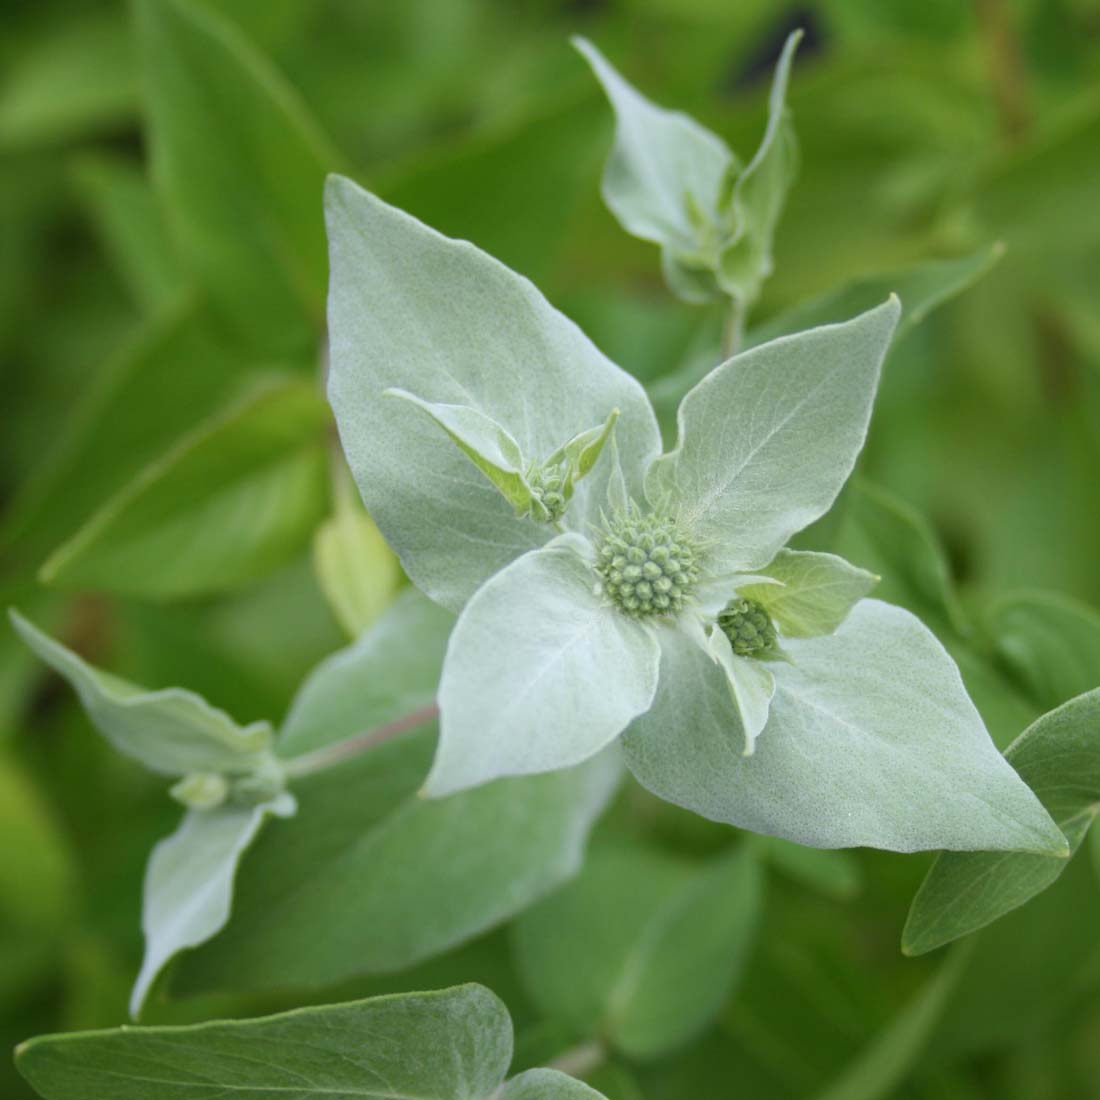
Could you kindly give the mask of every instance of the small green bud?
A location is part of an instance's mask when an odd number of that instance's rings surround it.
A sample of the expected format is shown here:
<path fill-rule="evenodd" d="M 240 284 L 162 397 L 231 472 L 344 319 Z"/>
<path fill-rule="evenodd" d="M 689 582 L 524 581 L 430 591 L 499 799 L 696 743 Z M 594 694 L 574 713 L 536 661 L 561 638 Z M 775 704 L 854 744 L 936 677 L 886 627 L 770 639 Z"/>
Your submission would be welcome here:
<path fill-rule="evenodd" d="M 718 615 L 716 623 L 730 641 L 735 654 L 745 657 L 764 657 L 775 650 L 777 639 L 776 629 L 767 611 L 758 601 L 746 598 L 734 597 Z"/>
<path fill-rule="evenodd" d="M 545 512 L 545 522 L 556 522 L 564 514 L 568 502 L 567 495 L 567 471 L 564 465 L 557 464 L 550 466 L 535 466 L 528 474 L 528 483 L 536 500 Z"/>
<path fill-rule="evenodd" d="M 197 772 L 188 774 L 170 788 L 170 794 L 174 799 L 190 809 L 201 810 L 210 810 L 218 808 L 225 802 L 230 792 L 229 782 L 222 774 L 214 773 Z"/>
<path fill-rule="evenodd" d="M 643 515 L 635 506 L 624 513 L 606 521 L 604 533 L 598 538 L 596 569 L 604 592 L 619 609 L 634 617 L 641 618 L 676 615 L 694 592 L 699 576 L 699 549 L 674 519 L 656 514 Z"/>

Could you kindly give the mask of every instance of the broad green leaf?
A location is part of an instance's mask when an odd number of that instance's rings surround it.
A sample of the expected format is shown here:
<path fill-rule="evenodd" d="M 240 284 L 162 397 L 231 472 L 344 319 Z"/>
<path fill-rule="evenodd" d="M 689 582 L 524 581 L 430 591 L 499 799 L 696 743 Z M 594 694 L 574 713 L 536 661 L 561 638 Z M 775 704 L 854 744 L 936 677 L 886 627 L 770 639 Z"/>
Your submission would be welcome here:
<path fill-rule="evenodd" d="M 729 210 L 723 212 L 733 234 L 733 241 L 722 248 L 718 270 L 718 282 L 726 293 L 744 303 L 750 303 L 758 296 L 760 284 L 773 272 L 772 238 L 797 166 L 797 146 L 785 98 L 794 54 L 802 36 L 802 31 L 795 31 L 787 39 L 777 65 L 769 97 L 768 120 L 765 134 L 754 157 L 736 179 Z"/>
<path fill-rule="evenodd" d="M 299 1100 L 324 1100 L 335 1096 L 348 1100 L 487 1100 L 502 1082 L 512 1055 L 512 1025 L 504 1003 L 482 986 L 467 985 L 437 992 L 401 994 L 342 1004 L 305 1008 L 273 1016 L 178 1027 L 127 1028 L 42 1037 L 22 1044 L 17 1051 L 17 1067 L 45 1100 L 196 1100 L 196 1096 L 232 1096 L 240 1100 L 267 1100 L 282 1095 Z"/>
<path fill-rule="evenodd" d="M 902 938 L 904 953 L 917 956 L 975 931 L 1023 904 L 1053 883 L 1066 868 L 1066 862 L 1023 853 L 943 853 L 932 867 L 914 899 Z M 1045 806 L 1075 853 L 1100 810 L 1100 688 L 1075 698 L 1038 719 L 1006 751 L 1005 756 Z"/>
<path fill-rule="evenodd" d="M 551 307 L 532 285 L 469 244 L 449 240 L 345 180 L 334 177 L 326 191 L 333 280 L 330 298 L 331 370 L 328 390 L 349 462 L 368 509 L 414 581 L 428 595 L 456 611 L 484 581 L 520 555 L 548 541 L 555 533 L 550 527 L 514 517 L 514 511 L 463 453 L 418 410 L 380 397 L 387 388 L 402 387 L 430 402 L 460 404 L 480 411 L 510 433 L 525 456 L 548 457 L 565 441 L 621 410 L 615 433 L 632 494 L 639 495 L 641 472 L 660 447 L 653 413 L 639 384 L 607 360 L 571 322 Z M 584 532 L 604 504 L 610 464 L 600 464 L 580 486 L 563 520 L 565 527 Z"/>
<path fill-rule="evenodd" d="M 577 37 L 572 42 L 589 63 L 611 102 L 616 118 L 615 142 L 607 161 L 602 182 L 603 198 L 625 230 L 635 236 L 658 244 L 672 263 L 687 258 L 713 268 L 717 261 L 717 231 L 730 178 L 738 162 L 723 140 L 682 112 L 665 110 L 649 101 L 622 78 L 591 42 Z"/>
<path fill-rule="evenodd" d="M 350 637 L 355 638 L 371 625 L 392 601 L 401 578 L 398 562 L 373 522 L 363 508 L 357 492 L 341 462 L 335 474 L 333 514 L 318 528 L 313 540 L 313 560 L 318 582 L 335 616 Z"/>
<path fill-rule="evenodd" d="M 692 864 L 640 848 L 614 848 L 592 852 L 578 878 L 522 916 L 513 929 L 517 962 L 530 994 L 545 1015 L 568 1024 L 578 1036 L 601 1035 L 616 1048 L 634 1057 L 655 1057 L 685 1042 L 711 1022 L 740 972 L 754 938 L 762 899 L 762 878 L 755 857 L 747 848 L 701 864 Z"/>
<path fill-rule="evenodd" d="M 324 405 L 311 386 L 296 381 L 267 384 L 195 430 L 100 509 L 83 528 L 48 559 L 41 571 L 43 581 L 65 587 L 94 588 L 147 598 L 172 599 L 233 588 L 276 569 L 305 546 L 324 513 L 327 485 L 324 436 L 328 418 Z"/>
<path fill-rule="evenodd" d="M 852 565 L 836 555 L 783 549 L 760 573 L 780 581 L 781 585 L 747 585 L 738 590 L 739 595 L 752 598 L 764 606 L 784 636 L 806 638 L 833 633 L 858 601 L 868 595 L 878 581 L 875 575 Z"/>
<path fill-rule="evenodd" d="M 135 759 L 156 773 L 181 777 L 194 772 L 215 772 L 238 775 L 251 773 L 267 759 L 272 739 L 270 726 L 264 722 L 241 727 L 226 714 L 193 693 L 177 687 L 152 692 L 96 669 L 41 631 L 13 610 L 10 614 L 15 629 L 34 652 L 72 685 L 80 698 L 91 722 L 118 751 Z"/>
<path fill-rule="evenodd" d="M 886 1100 L 897 1095 L 896 1090 L 907 1081 L 912 1070 L 919 1062 L 966 967 L 966 953 L 957 953 L 949 957 L 866 1049 L 844 1072 L 839 1079 L 816 1095 L 817 1100 Z"/>
<path fill-rule="evenodd" d="M 603 1095 L 579 1080 L 553 1069 L 536 1069 L 527 1071 L 508 1081 L 498 1100 L 608 1100 Z"/>
<path fill-rule="evenodd" d="M 770 703 L 775 691 L 775 677 L 763 662 L 736 655 L 729 640 L 721 630 L 716 627 L 711 629 L 708 639 L 708 652 L 725 674 L 734 706 L 739 717 L 739 724 L 744 736 L 743 754 L 750 755 L 754 750 L 756 740 L 766 725 Z"/>
<path fill-rule="evenodd" d="M 751 757 L 741 755 L 742 734 L 729 703 L 725 678 L 691 641 L 672 631 L 662 634 L 662 679 L 651 710 L 632 724 L 624 739 L 628 766 L 642 783 L 659 796 L 715 820 L 816 847 L 867 846 L 899 851 L 941 848 L 1019 850 L 1065 855 L 1066 842 L 1037 799 L 995 749 L 962 685 L 957 668 L 933 636 L 909 613 L 874 600 L 863 600 L 833 636 L 786 641 L 791 663 L 775 663 L 776 690 L 767 724 Z"/>
<path fill-rule="evenodd" d="M 678 414 L 679 435 L 675 450 L 652 463 L 646 477 L 646 494 L 652 504 L 668 501 L 680 509 L 681 519 L 714 544 L 709 554 L 713 572 L 760 568 L 772 560 L 790 536 L 827 511 L 852 469 L 865 438 L 880 368 L 900 310 L 896 298 L 842 325 L 829 326 L 781 339 L 742 354 L 717 367 L 684 398 Z"/>
<path fill-rule="evenodd" d="M 520 515 L 532 510 L 534 504 L 532 491 L 524 475 L 525 460 L 519 446 L 509 433 L 487 415 L 469 406 L 427 402 L 399 387 L 384 391 L 384 396 L 397 397 L 408 401 L 428 414 L 497 489 Z M 543 513 L 536 518 L 545 518 Z"/>
<path fill-rule="evenodd" d="M 820 849 L 810 848 L 773 837 L 763 839 L 762 854 L 766 862 L 791 878 L 826 896 L 839 901 L 851 900 L 859 893 L 862 883 L 861 867 L 853 855 L 841 850 Z"/>
<path fill-rule="evenodd" d="M 928 522 L 920 513 L 882 489 L 858 477 L 843 500 L 842 521 L 835 548 L 838 553 L 882 578 L 875 592 L 883 600 L 904 606 L 925 620 L 960 632 L 965 630 L 965 623 L 958 602 L 945 552 Z"/>
<path fill-rule="evenodd" d="M 148 311 L 163 306 L 183 290 L 184 279 L 153 191 L 141 170 L 120 158 L 89 155 L 78 161 L 74 169 L 75 179 L 105 249 L 133 299 Z"/>
<path fill-rule="evenodd" d="M 997 653 L 1008 666 L 1014 678 L 1041 707 L 1053 708 L 1072 697 L 1100 686 L 1100 614 L 1088 606 L 1056 594 L 1036 591 L 1009 595 L 997 600 L 987 612 L 987 623 Z"/>
<path fill-rule="evenodd" d="M 219 937 L 183 958 L 174 973 L 180 993 L 317 988 L 358 975 L 399 971 L 459 944 L 513 916 L 578 871 L 589 831 L 613 793 L 621 773 L 617 756 L 605 754 L 577 768 L 539 777 L 503 781 L 445 799 L 428 800 L 418 797 L 434 748 L 433 732 L 425 729 L 386 742 L 336 768 L 302 777 L 292 784 L 300 807 L 292 825 L 264 831 L 239 872 L 231 920 Z"/>
<path fill-rule="evenodd" d="M 827 324 L 837 323 L 873 307 L 893 292 L 900 300 L 901 312 L 893 341 L 895 346 L 904 339 L 931 313 L 967 289 L 989 272 L 1005 253 L 1004 245 L 999 242 L 955 259 L 932 260 L 898 271 L 862 277 L 839 289 L 790 308 L 749 329 L 745 340 L 746 347 L 756 346 L 784 336 Z"/>
<path fill-rule="evenodd" d="M 461 613 L 450 642 L 439 693 L 442 722 L 439 749 L 425 788 L 428 797 L 438 797 L 501 777 L 552 771 L 584 761 L 614 740 L 634 717 L 648 708 L 656 687 L 660 649 L 651 629 L 614 610 L 595 591 L 593 569 L 580 555 L 565 547 L 547 547 L 523 556 L 483 585 Z"/>
<path fill-rule="evenodd" d="M 203 6 L 175 0 L 139 0 L 136 6 L 137 41 L 144 85 L 154 181 L 170 215 L 180 252 L 211 297 L 224 322 L 247 346 L 276 355 L 312 353 L 318 342 L 324 316 L 325 250 L 320 205 L 325 174 L 338 161 L 291 88 L 237 30 Z"/>
<path fill-rule="evenodd" d="M 424 710 L 435 700 L 449 633 L 454 625 L 454 616 L 411 587 L 401 594 L 392 606 L 350 646 L 327 658 L 308 675 L 296 694 L 279 735 L 278 748 L 280 756 L 293 758 L 330 746 Z"/>
<path fill-rule="evenodd" d="M 71 12 L 64 21 L 42 20 L 42 36 L 35 42 L 22 42 L 17 52 L 5 51 L 7 64 L 0 100 L 0 147 L 7 151 L 19 151 L 125 125 L 132 119 L 136 98 L 136 83 L 130 45 L 124 21 L 114 8 L 89 8 Z"/>
<path fill-rule="evenodd" d="M 254 839 L 266 815 L 291 816 L 295 808 L 294 799 L 285 792 L 272 801 L 253 806 L 225 805 L 215 809 L 189 811 L 176 831 L 153 849 L 145 876 L 142 924 L 146 943 L 144 959 L 130 999 L 130 1014 L 136 1019 L 158 974 L 175 954 L 209 940 L 227 923 L 232 903 L 233 885 L 239 861 Z"/>

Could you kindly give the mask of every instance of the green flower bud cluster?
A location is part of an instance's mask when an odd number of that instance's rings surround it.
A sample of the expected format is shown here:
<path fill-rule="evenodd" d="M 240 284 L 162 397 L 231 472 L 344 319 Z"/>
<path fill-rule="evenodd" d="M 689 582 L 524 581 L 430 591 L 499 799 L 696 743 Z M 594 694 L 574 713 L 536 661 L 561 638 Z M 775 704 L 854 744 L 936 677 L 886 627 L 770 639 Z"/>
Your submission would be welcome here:
<path fill-rule="evenodd" d="M 777 643 L 776 629 L 767 611 L 758 601 L 746 598 L 734 597 L 718 615 L 716 623 L 730 641 L 735 654 L 744 657 L 763 657 L 774 651 Z"/>
<path fill-rule="evenodd" d="M 601 580 L 604 592 L 621 611 L 638 618 L 674 615 L 680 611 L 694 591 L 699 575 L 699 551 L 675 520 L 658 514 L 642 515 L 636 508 L 607 522 L 606 531 L 598 542 L 596 570 Z"/>
<path fill-rule="evenodd" d="M 527 480 L 534 496 L 545 511 L 545 522 L 556 522 L 564 513 L 568 502 L 566 494 L 567 482 L 567 468 L 563 463 L 554 465 L 534 467 L 528 474 Z"/>

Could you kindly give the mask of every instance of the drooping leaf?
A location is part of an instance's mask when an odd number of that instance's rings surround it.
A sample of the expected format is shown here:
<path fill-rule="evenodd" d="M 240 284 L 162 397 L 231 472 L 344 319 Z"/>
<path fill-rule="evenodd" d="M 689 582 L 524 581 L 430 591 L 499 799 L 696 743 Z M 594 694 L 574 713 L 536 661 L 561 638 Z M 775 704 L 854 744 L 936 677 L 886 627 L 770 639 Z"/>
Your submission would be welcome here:
<path fill-rule="evenodd" d="M 96 669 L 41 631 L 13 610 L 10 614 L 15 629 L 35 653 L 70 683 L 78 694 L 91 722 L 118 751 L 139 761 L 154 772 L 178 777 L 197 771 L 244 775 L 255 770 L 268 756 L 272 740 L 270 725 L 263 721 L 242 728 L 225 713 L 190 691 L 175 687 L 152 692 Z"/>
<path fill-rule="evenodd" d="M 836 555 L 783 549 L 760 573 L 780 581 L 781 585 L 746 585 L 738 589 L 739 595 L 754 599 L 763 606 L 786 637 L 808 638 L 833 633 L 858 601 L 868 595 L 877 582 L 875 575 L 852 565 Z"/>
<path fill-rule="evenodd" d="M 1066 861 L 1016 853 L 951 852 L 940 855 L 915 896 L 901 941 L 906 954 L 919 955 L 979 929 L 1021 905 L 1051 885 L 1066 868 Z M 1004 753 L 1008 760 L 1037 795 L 1067 839 L 1071 851 L 1076 852 L 1100 809 L 1100 688 L 1073 699 L 1038 719 Z"/>
<path fill-rule="evenodd" d="M 622 78 L 590 41 L 576 37 L 573 44 L 589 63 L 612 104 L 616 120 L 615 142 L 606 164 L 602 184 L 603 198 L 624 228 L 633 235 L 657 244 L 673 261 L 691 259 L 714 268 L 717 260 L 715 239 L 730 175 L 735 171 L 738 162 L 723 140 L 682 112 L 665 110 L 649 101 Z"/>
<path fill-rule="evenodd" d="M 1065 855 L 1065 840 L 1035 796 L 997 752 L 962 685 L 957 668 L 932 634 L 907 612 L 873 600 L 863 600 L 833 636 L 787 641 L 791 663 L 775 663 L 776 689 L 767 724 L 751 757 L 741 755 L 742 733 L 732 715 L 725 678 L 691 641 L 672 631 L 662 635 L 662 679 L 651 710 L 632 724 L 624 739 L 628 765 L 640 781 L 657 795 L 718 821 L 818 847 L 869 846 L 901 851 L 936 848 L 1025 850 Z"/>
<path fill-rule="evenodd" d="M 327 415 L 323 402 L 307 383 L 279 382 L 262 386 L 230 409 L 197 428 L 102 507 L 83 528 L 51 556 L 40 571 L 43 581 L 65 587 L 93 588 L 150 598 L 168 599 L 219 591 L 255 579 L 283 564 L 305 546 L 324 513 L 327 491 L 324 438 Z"/>
<path fill-rule="evenodd" d="M 778 221 L 797 167 L 797 147 L 786 99 L 787 86 L 794 55 L 802 36 L 802 31 L 795 31 L 787 39 L 777 64 L 769 97 L 767 128 L 760 145 L 752 160 L 736 178 L 726 219 L 732 229 L 733 240 L 721 249 L 717 279 L 724 291 L 732 297 L 746 303 L 752 302 L 758 294 L 761 283 L 773 272 L 772 241 Z"/>
<path fill-rule="evenodd" d="M 536 1069 L 527 1071 L 508 1081 L 500 1096 L 500 1100 L 608 1100 L 604 1095 L 579 1080 L 553 1069 Z"/>
<path fill-rule="evenodd" d="M 545 776 L 502 781 L 444 799 L 426 800 L 418 796 L 434 750 L 433 732 L 428 729 L 385 742 L 340 766 L 292 781 L 300 808 L 291 827 L 264 832 L 240 869 L 231 920 L 219 937 L 183 958 L 174 974 L 179 992 L 316 988 L 355 976 L 399 971 L 457 945 L 515 915 L 576 872 L 581 862 L 587 835 L 617 786 L 621 772 L 617 756 L 605 754 L 579 767 Z"/>
<path fill-rule="evenodd" d="M 292 89 L 238 31 L 206 7 L 173 0 L 141 0 L 136 5 L 137 40 L 144 85 L 154 179 L 168 212 L 181 254 L 209 293 L 223 320 L 246 346 L 275 355 L 310 355 L 317 345 L 324 317 L 325 249 L 320 205 L 325 174 L 337 165 L 336 157 Z"/>
<path fill-rule="evenodd" d="M 371 625 L 392 601 L 401 578 L 397 560 L 363 507 L 349 475 L 342 466 L 335 473 L 333 513 L 316 531 L 313 543 L 313 560 L 318 582 L 334 614 L 348 635 L 355 639 Z"/>
<path fill-rule="evenodd" d="M 533 286 L 469 244 L 449 240 L 338 177 L 327 188 L 327 207 L 333 276 L 329 314 L 332 356 L 329 392 L 349 462 L 368 509 L 416 584 L 456 612 L 484 580 L 555 534 L 548 526 L 520 519 L 465 455 L 418 410 L 380 397 L 387 388 L 403 387 L 428 402 L 462 404 L 483 413 L 510 433 L 525 456 L 541 459 L 620 408 L 616 436 L 632 492 L 638 493 L 640 471 L 660 447 L 654 417 L 640 385 L 602 356 L 573 324 L 552 308 Z M 608 465 L 602 464 L 580 485 L 563 521 L 567 528 L 585 531 L 605 501 Z"/>
<path fill-rule="evenodd" d="M 322 1100 L 336 1095 L 351 1100 L 393 1100 L 399 1096 L 421 1100 L 487 1100 L 502 1082 L 512 1055 L 512 1025 L 505 1005 L 483 986 L 467 985 L 432 993 L 411 993 L 303 1009 L 267 1017 L 175 1027 L 128 1028 L 42 1037 L 22 1044 L 17 1053 L 17 1067 L 46 1100 L 195 1100 L 196 1089 L 206 1095 L 231 1095 L 241 1100 L 265 1100 L 284 1094 L 299 1100 Z"/>
<path fill-rule="evenodd" d="M 1053 708 L 1075 696 L 1100 686 L 1100 615 L 1089 606 L 1056 594 L 1036 591 L 1009 595 L 997 600 L 987 612 L 988 627 L 997 653 L 1007 665 L 1013 677 L 1039 706 Z"/>
<path fill-rule="evenodd" d="M 570 884 L 523 915 L 513 930 L 516 955 L 523 979 L 537 1005 L 550 1018 L 566 1022 L 578 1036 L 601 1035 L 616 1048 L 634 1057 L 655 1057 L 689 1040 L 712 1020 L 740 972 L 754 937 L 762 899 L 762 877 L 754 856 L 747 848 L 702 864 L 690 864 L 640 848 L 610 849 L 592 852 L 581 874 Z"/>
<path fill-rule="evenodd" d="M 158 974 L 169 960 L 180 951 L 197 946 L 214 936 L 227 922 L 232 904 L 233 885 L 239 861 L 254 839 L 266 815 L 291 816 L 296 808 L 292 797 L 284 792 L 272 801 L 253 806 L 224 805 L 214 809 L 188 811 L 178 829 L 154 848 L 146 870 L 142 923 L 146 943 L 144 960 L 130 999 L 130 1014 L 137 1018 Z"/>
<path fill-rule="evenodd" d="M 487 582 L 465 606 L 452 636 L 440 686 L 441 732 L 439 750 L 424 790 L 434 798 L 501 777 L 550 771 L 586 760 L 615 739 L 635 716 L 647 709 L 656 689 L 659 651 L 654 633 L 638 621 L 616 612 L 595 590 L 593 569 L 580 555 L 565 547 L 547 547 L 523 556 Z"/>
<path fill-rule="evenodd" d="M 895 298 L 881 306 L 846 323 L 812 330 L 742 353 L 714 370 L 685 397 L 678 414 L 679 434 L 676 448 L 653 463 L 646 476 L 646 494 L 651 503 L 674 502 L 683 521 L 713 543 L 709 556 L 714 571 L 754 570 L 767 564 L 794 533 L 828 510 L 854 465 L 865 438 L 880 368 L 900 310 Z"/>

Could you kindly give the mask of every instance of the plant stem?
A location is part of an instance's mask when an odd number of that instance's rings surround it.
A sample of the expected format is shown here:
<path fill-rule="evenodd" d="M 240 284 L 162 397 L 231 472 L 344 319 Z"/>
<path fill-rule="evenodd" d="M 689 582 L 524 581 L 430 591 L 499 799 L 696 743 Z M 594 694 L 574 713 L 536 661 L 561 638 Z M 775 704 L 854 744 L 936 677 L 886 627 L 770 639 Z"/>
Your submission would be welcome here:
<path fill-rule="evenodd" d="M 293 759 L 284 768 L 287 778 L 300 778 L 330 769 L 358 756 L 386 742 L 420 727 L 437 718 L 439 713 L 438 706 L 434 703 L 384 725 Z"/>
<path fill-rule="evenodd" d="M 731 298 L 723 329 L 721 361 L 724 362 L 738 353 L 740 349 L 743 337 L 744 319 L 744 311 L 738 299 Z"/>
<path fill-rule="evenodd" d="M 554 1069 L 574 1077 L 581 1077 L 602 1065 L 606 1058 L 606 1051 L 602 1041 L 594 1039 L 571 1048 L 547 1063 L 547 1068 Z"/>

